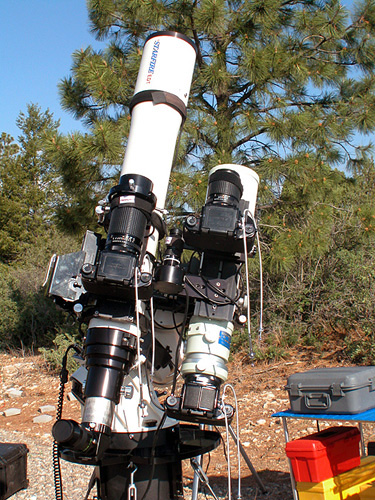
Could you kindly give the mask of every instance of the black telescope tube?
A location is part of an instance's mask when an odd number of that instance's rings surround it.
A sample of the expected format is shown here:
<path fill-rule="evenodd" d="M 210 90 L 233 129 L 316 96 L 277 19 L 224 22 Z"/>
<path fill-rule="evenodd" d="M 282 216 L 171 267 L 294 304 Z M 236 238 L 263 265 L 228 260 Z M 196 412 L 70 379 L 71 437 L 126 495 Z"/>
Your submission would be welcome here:
<path fill-rule="evenodd" d="M 88 372 L 85 388 L 85 397 L 102 397 L 110 400 L 117 404 L 119 403 L 120 391 L 124 376 L 129 370 L 135 359 L 136 347 L 137 340 L 135 336 L 114 328 L 90 328 L 87 333 L 85 345 L 85 355 Z"/>

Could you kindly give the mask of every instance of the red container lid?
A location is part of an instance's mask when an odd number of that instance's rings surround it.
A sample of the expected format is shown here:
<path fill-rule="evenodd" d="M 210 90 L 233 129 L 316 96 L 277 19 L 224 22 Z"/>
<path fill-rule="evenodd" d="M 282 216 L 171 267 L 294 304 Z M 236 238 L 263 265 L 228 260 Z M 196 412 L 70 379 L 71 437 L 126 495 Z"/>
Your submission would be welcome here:
<path fill-rule="evenodd" d="M 289 452 L 295 453 L 296 452 L 325 452 L 328 448 L 333 446 L 338 442 L 348 439 L 358 442 L 360 441 L 360 432 L 357 427 L 347 426 L 335 426 L 312 434 L 286 443 L 286 448 L 287 456 Z"/>

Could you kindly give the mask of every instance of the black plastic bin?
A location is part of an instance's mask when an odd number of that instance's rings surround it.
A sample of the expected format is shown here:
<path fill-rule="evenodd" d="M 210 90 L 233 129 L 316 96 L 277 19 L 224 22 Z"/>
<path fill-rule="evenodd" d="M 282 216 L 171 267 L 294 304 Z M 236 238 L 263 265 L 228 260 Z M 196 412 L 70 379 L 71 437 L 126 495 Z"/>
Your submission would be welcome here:
<path fill-rule="evenodd" d="M 0 443 L 0 500 L 4 500 L 7 499 L 19 490 L 27 488 L 28 484 L 27 475 L 27 454 L 29 450 L 25 444 L 4 443 Z"/>

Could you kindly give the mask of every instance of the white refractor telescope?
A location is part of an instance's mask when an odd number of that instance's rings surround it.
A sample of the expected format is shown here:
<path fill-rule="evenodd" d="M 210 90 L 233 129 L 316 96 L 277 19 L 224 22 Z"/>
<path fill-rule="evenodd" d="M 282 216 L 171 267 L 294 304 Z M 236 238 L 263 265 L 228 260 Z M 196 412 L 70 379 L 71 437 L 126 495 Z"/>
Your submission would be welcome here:
<path fill-rule="evenodd" d="M 246 302 L 241 286 L 241 267 L 253 247 L 256 232 L 254 213 L 259 179 L 256 173 L 247 167 L 235 165 L 220 165 L 210 171 L 205 205 L 200 213 L 187 216 L 182 228 L 172 228 L 166 238 L 164 255 L 157 254 L 159 240 L 167 234 L 163 214 L 177 140 L 186 117 L 186 111 L 196 54 L 194 43 L 184 35 L 173 32 L 160 32 L 151 35 L 146 41 L 133 97 L 130 103 L 131 126 L 119 183 L 111 189 L 106 203 L 97 209 L 99 220 L 106 230 L 106 239 L 91 231 L 86 232 L 81 251 L 57 257 L 51 274 L 49 293 L 59 305 L 74 312 L 80 322 L 87 324 L 80 368 L 72 375 L 73 392 L 82 405 L 81 423 L 60 419 L 54 424 L 53 433 L 61 457 L 72 462 L 95 465 L 94 477 L 100 499 L 134 498 L 134 491 L 145 500 L 179 500 L 183 498 L 181 460 L 211 451 L 220 442 L 220 434 L 183 423 L 222 425 L 233 413 L 221 403 L 220 387 L 227 377 L 227 363 L 234 322 Z M 172 389 L 166 401 L 162 402 L 154 387 L 173 383 Z M 184 248 L 195 252 L 188 265 L 183 264 L 181 258 Z M 177 395 L 176 380 L 181 371 L 184 381 L 181 393 Z"/>

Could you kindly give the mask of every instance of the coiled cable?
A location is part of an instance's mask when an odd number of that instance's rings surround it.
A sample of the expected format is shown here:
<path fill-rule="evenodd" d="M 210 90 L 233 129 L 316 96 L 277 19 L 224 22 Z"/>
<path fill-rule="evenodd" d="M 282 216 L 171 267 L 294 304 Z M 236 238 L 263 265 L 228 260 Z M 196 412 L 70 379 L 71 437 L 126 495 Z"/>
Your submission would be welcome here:
<path fill-rule="evenodd" d="M 56 421 L 61 420 L 63 407 L 64 395 L 65 390 L 65 386 L 68 380 L 69 373 L 67 369 L 67 362 L 68 354 L 71 349 L 75 350 L 77 354 L 82 355 L 82 349 L 76 344 L 71 344 L 67 349 L 62 360 L 62 365 L 60 373 L 60 384 L 59 391 L 56 414 Z M 53 474 L 54 478 L 55 496 L 56 500 L 63 500 L 63 493 L 61 472 L 60 459 L 60 451 L 59 444 L 55 439 L 53 442 L 52 458 L 53 464 Z"/>

